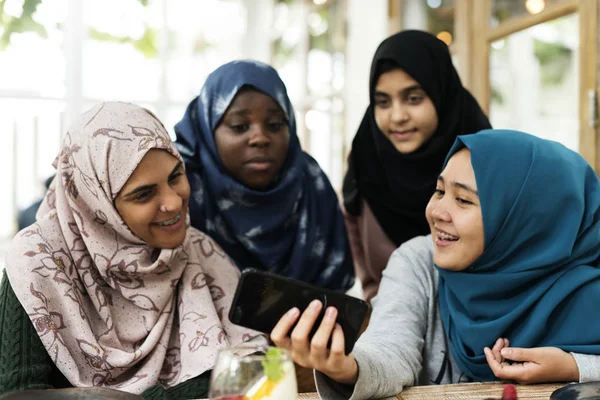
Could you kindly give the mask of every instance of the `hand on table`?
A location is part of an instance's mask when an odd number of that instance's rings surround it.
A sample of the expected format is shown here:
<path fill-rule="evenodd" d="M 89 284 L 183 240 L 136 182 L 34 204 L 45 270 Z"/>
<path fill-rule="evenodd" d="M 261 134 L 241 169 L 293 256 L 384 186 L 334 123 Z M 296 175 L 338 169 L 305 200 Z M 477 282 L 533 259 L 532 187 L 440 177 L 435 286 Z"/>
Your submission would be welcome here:
<path fill-rule="evenodd" d="M 484 351 L 487 361 L 495 376 L 502 380 L 512 380 L 524 384 L 551 382 L 579 381 L 579 372 L 574 357 L 570 354 L 560 349 L 553 347 L 521 348 L 511 348 L 509 339 L 501 338 L 496 341 L 492 349 L 485 347 Z"/>

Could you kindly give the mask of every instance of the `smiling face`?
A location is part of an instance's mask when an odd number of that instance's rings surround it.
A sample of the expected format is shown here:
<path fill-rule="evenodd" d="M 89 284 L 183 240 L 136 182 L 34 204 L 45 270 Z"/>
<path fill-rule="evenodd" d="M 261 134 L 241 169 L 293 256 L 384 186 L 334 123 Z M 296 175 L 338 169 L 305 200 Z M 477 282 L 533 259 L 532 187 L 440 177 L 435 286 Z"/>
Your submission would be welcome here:
<path fill-rule="evenodd" d="M 450 159 L 438 179 L 436 190 L 426 209 L 426 215 L 431 231 L 434 244 L 434 263 L 441 268 L 456 271 L 461 271 L 469 267 L 484 252 L 484 229 L 482 215 L 474 172 L 471 163 L 470 151 L 465 148 L 454 154 Z"/>
<path fill-rule="evenodd" d="M 418 83 L 402 69 L 397 68 L 381 74 L 378 79 L 375 89 L 374 98 L 374 111 L 376 123 L 380 130 L 390 141 L 399 153 L 411 153 L 417 150 L 432 137 L 438 127 L 438 117 L 433 102 Z"/>
<path fill-rule="evenodd" d="M 183 243 L 186 233 L 186 220 L 190 188 L 182 162 L 165 150 L 151 149 L 145 155 L 125 184 L 115 199 L 115 206 L 120 215 L 131 231 L 152 248 L 165 249 L 171 249 L 177 247 Z"/>
<path fill-rule="evenodd" d="M 240 183 L 254 190 L 264 190 L 269 188 L 278 178 L 279 173 L 286 159 L 288 149 L 289 137 L 288 124 L 284 113 L 280 106 L 268 95 L 250 88 L 243 88 L 236 95 L 214 132 L 215 141 L 218 153 L 227 172 Z"/>

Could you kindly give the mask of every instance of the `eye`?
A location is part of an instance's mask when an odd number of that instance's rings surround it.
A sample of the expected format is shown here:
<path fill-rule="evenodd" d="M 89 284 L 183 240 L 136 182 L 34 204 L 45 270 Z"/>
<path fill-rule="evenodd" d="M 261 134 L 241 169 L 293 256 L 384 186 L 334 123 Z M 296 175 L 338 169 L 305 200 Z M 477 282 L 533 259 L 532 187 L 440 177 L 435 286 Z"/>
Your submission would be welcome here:
<path fill-rule="evenodd" d="M 384 98 L 375 98 L 374 103 L 376 107 L 385 107 L 389 105 L 389 100 Z"/>
<path fill-rule="evenodd" d="M 436 197 L 440 197 L 440 198 L 444 196 L 445 192 L 444 190 L 436 188 L 434 192 L 434 194 Z"/>
<path fill-rule="evenodd" d="M 467 205 L 474 204 L 470 201 L 465 199 L 460 198 L 456 198 L 457 203 L 458 203 L 462 205 Z"/>
<path fill-rule="evenodd" d="M 271 122 L 273 123 L 269 123 L 268 126 L 269 131 L 276 132 L 277 132 L 281 131 L 284 127 L 285 123 L 283 122 Z"/>
<path fill-rule="evenodd" d="M 420 95 L 411 95 L 407 98 L 409 104 L 416 105 L 420 104 L 424 99 L 424 96 Z"/>
<path fill-rule="evenodd" d="M 230 125 L 230 129 L 236 133 L 240 134 L 246 132 L 249 128 L 249 124 L 244 124 L 234 124 Z"/>
<path fill-rule="evenodd" d="M 184 173 L 180 170 L 179 170 L 170 176 L 169 177 L 169 183 L 176 183 L 183 174 Z"/>
<path fill-rule="evenodd" d="M 147 190 L 137 193 L 133 198 L 133 200 L 137 202 L 145 202 L 149 200 L 150 200 L 154 193 L 154 190 Z"/>

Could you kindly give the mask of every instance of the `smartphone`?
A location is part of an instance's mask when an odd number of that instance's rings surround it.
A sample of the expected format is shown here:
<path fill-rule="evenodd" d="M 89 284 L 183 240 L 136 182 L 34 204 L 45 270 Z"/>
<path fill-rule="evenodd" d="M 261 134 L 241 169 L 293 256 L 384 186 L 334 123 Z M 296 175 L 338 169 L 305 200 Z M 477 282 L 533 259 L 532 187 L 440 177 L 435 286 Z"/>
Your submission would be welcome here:
<path fill-rule="evenodd" d="M 359 331 L 366 316 L 369 306 L 365 301 L 337 292 L 317 287 L 298 280 L 285 277 L 268 272 L 250 268 L 243 271 L 240 278 L 229 313 L 229 318 L 234 324 L 269 334 L 284 314 L 293 307 L 297 307 L 302 313 L 314 299 L 321 300 L 323 306 L 321 312 L 313 327 L 310 337 L 314 334 L 320 325 L 326 308 L 333 305 L 338 311 L 337 320 L 343 330 L 345 342 L 345 354 L 350 353 L 359 335 Z"/>

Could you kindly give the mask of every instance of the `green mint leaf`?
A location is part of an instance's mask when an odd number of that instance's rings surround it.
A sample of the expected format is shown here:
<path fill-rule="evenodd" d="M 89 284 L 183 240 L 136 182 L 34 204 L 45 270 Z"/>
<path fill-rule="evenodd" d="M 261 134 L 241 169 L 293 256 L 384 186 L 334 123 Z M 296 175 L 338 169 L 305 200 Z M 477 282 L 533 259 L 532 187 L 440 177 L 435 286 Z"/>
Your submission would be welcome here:
<path fill-rule="evenodd" d="M 267 379 L 276 382 L 280 380 L 283 376 L 283 366 L 281 360 L 282 355 L 281 350 L 275 347 L 270 347 L 267 351 L 264 359 L 262 362 L 263 369 Z"/>

